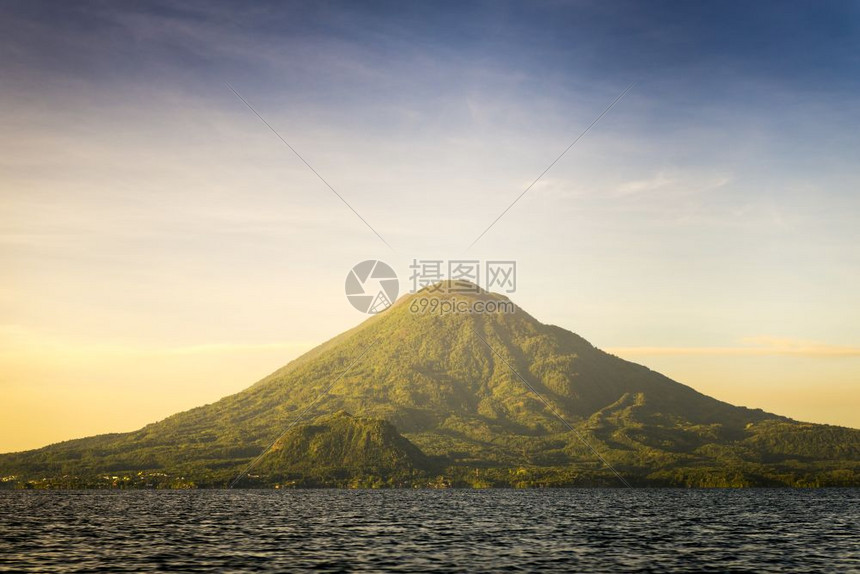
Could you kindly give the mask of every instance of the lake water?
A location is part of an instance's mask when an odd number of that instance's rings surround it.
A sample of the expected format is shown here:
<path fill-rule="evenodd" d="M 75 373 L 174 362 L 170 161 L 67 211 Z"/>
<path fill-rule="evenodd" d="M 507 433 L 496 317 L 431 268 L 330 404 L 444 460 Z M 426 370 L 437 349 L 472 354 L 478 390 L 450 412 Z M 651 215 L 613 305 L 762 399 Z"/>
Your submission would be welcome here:
<path fill-rule="evenodd" d="M 860 571 L 860 489 L 792 490 L 559 489 L 555 490 L 285 491 L 154 491 L 0 492 L 0 571 L 49 572 L 118 572 L 163 571 L 209 572 L 389 570 L 488 571 L 784 571 L 799 572 Z"/>

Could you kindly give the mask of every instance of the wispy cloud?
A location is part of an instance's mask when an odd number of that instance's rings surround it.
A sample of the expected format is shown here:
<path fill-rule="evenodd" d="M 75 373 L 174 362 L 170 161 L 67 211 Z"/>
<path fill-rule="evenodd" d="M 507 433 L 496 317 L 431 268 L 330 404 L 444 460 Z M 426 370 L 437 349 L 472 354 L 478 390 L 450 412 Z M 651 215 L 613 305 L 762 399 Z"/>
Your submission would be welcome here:
<path fill-rule="evenodd" d="M 223 353 L 254 351 L 280 350 L 301 351 L 310 349 L 315 343 L 303 341 L 277 341 L 279 342 L 259 343 L 223 343 L 203 344 L 177 347 L 153 349 L 144 351 L 160 354 L 175 355 Z"/>
<path fill-rule="evenodd" d="M 733 178 L 731 174 L 725 173 L 704 174 L 698 173 L 687 173 L 677 170 L 661 170 L 649 177 L 624 182 L 618 185 L 615 190 L 617 195 L 626 196 L 640 194 L 669 193 L 675 194 L 680 193 L 694 194 L 712 191 L 723 187 L 731 183 Z"/>
<path fill-rule="evenodd" d="M 235 341 L 181 345 L 154 345 L 127 343 L 82 342 L 56 339 L 15 324 L 0 324 L 0 358 L 4 355 L 19 356 L 26 354 L 39 354 L 46 353 L 55 356 L 96 357 L 145 357 L 228 354 L 235 353 L 248 353 L 281 350 L 293 353 L 307 351 L 319 342 L 299 340 L 259 342 L 247 342 Z"/>
<path fill-rule="evenodd" d="M 661 171 L 656 174 L 651 178 L 647 179 L 631 181 L 622 184 L 618 186 L 617 191 L 622 194 L 628 194 L 654 191 L 665 187 L 674 183 L 675 179 L 669 176 L 665 173 Z"/>
<path fill-rule="evenodd" d="M 607 351 L 623 357 L 647 356 L 791 356 L 813 358 L 833 358 L 860 357 L 860 346 L 838 345 L 822 342 L 763 336 L 743 338 L 740 345 L 734 346 L 690 347 L 658 347 L 654 346 L 630 347 L 610 347 Z"/>

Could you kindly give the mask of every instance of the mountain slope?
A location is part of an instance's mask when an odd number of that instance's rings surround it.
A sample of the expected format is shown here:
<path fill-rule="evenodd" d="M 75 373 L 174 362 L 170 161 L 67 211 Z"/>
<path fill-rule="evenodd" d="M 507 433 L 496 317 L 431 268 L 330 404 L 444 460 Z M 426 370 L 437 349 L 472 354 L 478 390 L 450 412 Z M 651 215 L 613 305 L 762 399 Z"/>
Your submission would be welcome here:
<path fill-rule="evenodd" d="M 343 411 L 390 422 L 425 454 L 449 460 L 452 475 L 464 468 L 538 468 L 548 472 L 609 473 L 591 448 L 628 476 L 656 484 L 839 484 L 857 482 L 860 457 L 860 431 L 823 425 L 806 425 L 764 412 L 735 406 L 710 398 L 647 368 L 604 353 L 574 333 L 539 322 L 518 307 L 511 313 L 420 313 L 420 297 L 455 297 L 424 292 L 403 298 L 390 309 L 304 355 L 244 391 L 208 405 L 180 413 L 135 432 L 70 441 L 41 449 L 0 457 L 0 476 L 75 475 L 157 469 L 171 475 L 191 475 L 198 484 L 223 484 L 279 435 L 309 405 L 314 404 L 303 420 Z M 456 294 L 458 300 L 501 303 L 509 300 L 501 295 L 482 292 L 472 295 Z M 577 430 L 572 433 L 521 380 L 520 376 Z M 314 402 L 331 385 L 329 392 Z"/>
<path fill-rule="evenodd" d="M 419 476 L 434 467 L 433 462 L 408 440 L 401 436 L 391 424 L 379 419 L 354 417 L 342 410 L 331 416 L 321 417 L 310 424 L 296 425 L 278 440 L 255 468 L 252 479 L 264 475 L 268 481 L 307 486 L 330 485 L 376 486 L 405 484 L 414 476 Z"/>

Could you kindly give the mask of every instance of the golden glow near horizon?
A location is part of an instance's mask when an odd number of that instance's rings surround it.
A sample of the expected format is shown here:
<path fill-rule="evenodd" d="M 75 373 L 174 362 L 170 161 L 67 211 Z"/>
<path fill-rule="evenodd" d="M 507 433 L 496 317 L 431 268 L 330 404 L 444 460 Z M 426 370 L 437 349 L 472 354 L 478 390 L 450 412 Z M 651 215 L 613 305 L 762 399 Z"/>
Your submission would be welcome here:
<path fill-rule="evenodd" d="M 0 433 L 3 452 L 28 449 L 59 441 L 108 432 L 131 431 L 180 411 L 206 404 L 241 390 L 312 347 L 309 343 L 299 342 L 220 344 L 168 348 L 106 344 L 87 344 L 71 341 L 58 341 L 28 336 L 23 333 L 0 332 L 0 380 L 4 399 L 0 405 Z"/>
<path fill-rule="evenodd" d="M 697 30 L 658 34 L 665 19 L 645 14 L 565 19 L 564 34 L 534 34 L 554 17 L 506 19 L 493 11 L 480 34 L 500 34 L 484 44 L 419 18 L 369 14 L 347 7 L 353 33 L 346 35 L 339 15 L 320 7 L 284 8 L 283 14 L 246 11 L 247 23 L 201 7 L 183 14 L 114 4 L 42 11 L 2 6 L 0 79 L 0 453 L 101 432 L 125 431 L 241 390 L 309 348 L 357 324 L 362 318 L 343 297 L 344 276 L 357 261 L 382 258 L 405 279 L 411 258 L 517 260 L 516 303 L 542 321 L 573 330 L 595 344 L 720 399 L 809 421 L 860 427 L 860 190 L 856 50 L 816 41 L 777 28 L 758 29 L 752 47 L 733 41 L 715 51 Z M 227 80 L 394 246 L 390 251 L 225 87 Z M 634 79 L 637 85 L 466 254 L 466 246 Z M 589 6 L 547 7 L 539 10 L 590 10 Z M 780 46 L 775 61 L 758 48 Z M 582 51 L 581 45 L 620 48 Z"/>
<path fill-rule="evenodd" d="M 22 450 L 68 439 L 102 433 L 131 431 L 180 411 L 206 404 L 241 390 L 314 346 L 312 342 L 239 343 L 170 347 L 103 345 L 53 341 L 7 330 L 1 333 L 0 369 L 4 400 L 0 406 L 0 433 L 4 452 Z M 860 427 L 856 406 L 860 400 L 860 383 L 856 374 L 860 365 L 860 349 L 756 337 L 750 344 L 733 347 L 652 347 L 606 348 L 608 352 L 649 367 L 709 395 L 733 404 L 763 409 L 800 420 Z"/>

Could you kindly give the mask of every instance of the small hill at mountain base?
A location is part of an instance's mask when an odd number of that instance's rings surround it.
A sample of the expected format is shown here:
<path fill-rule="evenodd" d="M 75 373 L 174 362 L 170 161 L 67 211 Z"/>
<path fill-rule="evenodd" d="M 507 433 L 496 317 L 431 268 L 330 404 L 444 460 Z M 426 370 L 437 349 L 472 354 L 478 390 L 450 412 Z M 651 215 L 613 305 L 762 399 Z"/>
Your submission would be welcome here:
<path fill-rule="evenodd" d="M 603 352 L 569 330 L 541 323 L 501 295 L 485 292 L 448 294 L 444 283 L 398 300 L 391 308 L 310 351 L 244 391 L 131 432 L 73 440 L 30 451 L 0 455 L 0 476 L 6 488 L 97 487 L 225 487 L 238 475 L 237 486 L 425 486 L 514 487 L 624 484 L 615 471 L 633 486 L 860 486 L 860 430 L 798 422 L 759 410 L 739 407 L 713 399 L 647 368 Z M 509 305 L 511 312 L 442 314 L 418 303 L 427 297 Z M 239 475 L 256 458 L 260 458 L 249 472 Z"/>
<path fill-rule="evenodd" d="M 255 477 L 265 476 L 267 482 L 276 481 L 276 485 L 299 486 L 336 486 L 361 487 L 404 486 L 426 475 L 434 466 L 431 460 L 408 440 L 399 434 L 393 425 L 384 420 L 362 417 L 354 417 L 343 410 L 334 415 L 321 417 L 310 424 L 296 426 L 288 430 L 265 455 L 253 472 Z"/>

